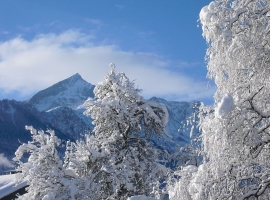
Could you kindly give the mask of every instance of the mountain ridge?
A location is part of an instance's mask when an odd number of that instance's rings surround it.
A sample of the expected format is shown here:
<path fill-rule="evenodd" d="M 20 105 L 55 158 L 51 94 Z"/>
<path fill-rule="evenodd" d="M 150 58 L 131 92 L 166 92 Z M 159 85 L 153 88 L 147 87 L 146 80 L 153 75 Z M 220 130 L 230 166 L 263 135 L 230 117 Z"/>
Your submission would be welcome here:
<path fill-rule="evenodd" d="M 66 106 L 75 109 L 79 106 L 86 100 L 90 97 L 94 97 L 94 92 L 93 94 L 94 86 L 83 79 L 82 78 L 80 74 L 76 73 L 70 77 L 59 82 L 45 89 L 38 92 L 32 97 L 27 101 L 29 103 L 33 105 L 40 111 L 45 111 L 60 106 Z"/>
<path fill-rule="evenodd" d="M 15 152 L 16 148 L 21 144 L 16 141 L 26 142 L 31 139 L 30 133 L 24 129 L 24 125 L 32 125 L 34 128 L 46 130 L 48 128 L 54 129 L 57 133 L 60 139 L 74 141 L 82 138 L 84 134 L 89 133 L 93 130 L 92 118 L 84 115 L 85 108 L 79 107 L 89 98 L 94 98 L 94 85 L 86 81 L 77 73 L 72 76 L 57 83 L 45 89 L 38 92 L 26 102 L 18 102 L 14 100 L 4 100 L 0 101 L 0 127 L 2 123 L 2 128 L 0 131 L 0 141 L 8 143 L 0 149 L 0 153 L 8 152 L 8 156 Z M 193 138 L 200 134 L 198 127 L 198 116 L 199 108 L 201 103 L 197 101 L 188 102 L 168 101 L 164 99 L 156 97 L 152 97 L 149 101 L 153 101 L 162 104 L 167 108 L 169 115 L 169 121 L 166 127 L 166 129 L 173 138 L 169 138 L 163 135 L 162 139 L 154 138 L 153 141 L 159 146 L 169 151 L 176 152 L 182 147 L 190 143 Z M 12 148 L 7 144 L 12 142 Z M 17 120 L 20 118 L 26 118 L 22 120 Z M 1 122 L 6 119 L 6 123 Z"/>

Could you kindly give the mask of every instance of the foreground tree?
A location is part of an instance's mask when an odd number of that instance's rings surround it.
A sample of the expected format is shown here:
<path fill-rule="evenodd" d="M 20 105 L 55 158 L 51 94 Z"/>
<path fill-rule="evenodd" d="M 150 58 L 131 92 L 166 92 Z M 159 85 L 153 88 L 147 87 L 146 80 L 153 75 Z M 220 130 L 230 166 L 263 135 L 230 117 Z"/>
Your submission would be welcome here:
<path fill-rule="evenodd" d="M 270 103 L 270 90 L 269 79 L 270 71 L 269 66 L 270 62 L 269 23 L 270 0 L 217 0 L 212 2 L 201 10 L 200 17 L 204 35 L 209 46 L 207 51 L 208 71 L 208 77 L 214 79 L 217 86 L 217 91 L 215 95 L 215 113 L 211 112 L 211 108 L 204 108 L 203 111 L 209 114 L 202 114 L 201 118 L 202 138 L 203 151 L 205 155 L 205 163 L 203 167 L 189 177 L 189 186 L 188 190 L 193 199 L 269 199 L 269 195 L 270 175 L 269 171 L 270 167 L 269 159 L 270 153 L 269 149 L 270 145 L 270 111 L 269 107 Z"/>
<path fill-rule="evenodd" d="M 85 104 L 86 110 L 86 114 L 91 116 L 93 120 L 95 137 L 87 135 L 86 142 L 80 141 L 72 145 L 70 153 L 65 156 L 69 159 L 68 166 L 80 176 L 86 178 L 89 190 L 87 195 L 91 194 L 93 199 L 125 199 L 130 196 L 143 194 L 150 196 L 155 196 L 159 197 L 162 192 L 159 187 L 160 183 L 165 174 L 164 167 L 157 163 L 158 155 L 157 151 L 146 139 L 150 138 L 154 135 L 160 137 L 165 133 L 165 127 L 168 118 L 166 108 L 160 105 L 144 100 L 139 94 L 140 90 L 134 87 L 134 83 L 129 80 L 124 73 L 116 73 L 114 66 L 112 65 L 112 69 L 102 82 L 97 85 L 94 90 L 96 100 L 89 99 Z M 79 154 L 83 156 L 78 160 Z M 76 158 L 75 160 L 69 158 Z"/>
<path fill-rule="evenodd" d="M 150 138 L 154 135 L 160 137 L 165 133 L 165 125 L 167 124 L 168 116 L 166 107 L 156 103 L 147 101 L 139 95 L 140 89 L 135 88 L 134 82 L 129 80 L 124 73 L 117 73 L 114 64 L 111 64 L 111 72 L 105 77 L 103 81 L 96 85 L 94 92 L 96 100 L 89 99 L 85 104 L 86 109 L 85 113 L 93 118 L 94 130 L 96 137 L 108 137 L 114 134 L 116 134 L 122 137 L 123 147 L 132 141 L 138 141 L 141 137 Z"/>
<path fill-rule="evenodd" d="M 26 129 L 30 131 L 32 135 L 32 141 L 27 144 L 22 144 L 15 153 L 16 156 L 13 160 L 19 164 L 17 171 L 22 171 L 22 173 L 17 175 L 17 182 L 27 180 L 29 185 L 27 189 L 27 193 L 18 198 L 24 200 L 35 199 L 41 199 L 45 200 L 56 199 L 74 199 L 75 197 L 71 191 L 74 191 L 76 188 L 71 181 L 73 178 L 72 173 L 68 171 L 63 168 L 63 163 L 59 157 L 58 152 L 56 148 L 60 146 L 61 142 L 55 135 L 54 131 L 50 130 L 46 133 L 43 131 L 36 131 L 32 126 L 27 126 Z M 24 156 L 25 154 L 30 155 L 26 162 Z"/>

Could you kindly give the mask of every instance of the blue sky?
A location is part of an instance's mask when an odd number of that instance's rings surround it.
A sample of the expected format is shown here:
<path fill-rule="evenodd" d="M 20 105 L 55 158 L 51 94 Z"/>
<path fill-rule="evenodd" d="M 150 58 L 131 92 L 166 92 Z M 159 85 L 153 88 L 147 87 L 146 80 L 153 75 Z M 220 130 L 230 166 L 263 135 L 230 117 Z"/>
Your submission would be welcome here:
<path fill-rule="evenodd" d="M 109 63 L 114 62 L 118 71 L 125 72 L 130 79 L 134 79 L 139 88 L 143 89 L 142 95 L 148 98 L 156 96 L 171 100 L 186 101 L 199 100 L 209 104 L 213 103 L 213 95 L 216 87 L 206 79 L 206 65 L 204 61 L 206 46 L 198 20 L 201 8 L 211 2 L 207 0 L 126 0 L 84 0 L 80 1 L 68 0 L 63 1 L 48 0 L 44 1 L 32 0 L 17 1 L 13 0 L 1 0 L 0 5 L 0 99 L 11 98 L 18 100 L 27 99 L 38 91 L 47 87 L 78 72 L 84 79 L 93 84 L 100 82 L 109 70 Z"/>

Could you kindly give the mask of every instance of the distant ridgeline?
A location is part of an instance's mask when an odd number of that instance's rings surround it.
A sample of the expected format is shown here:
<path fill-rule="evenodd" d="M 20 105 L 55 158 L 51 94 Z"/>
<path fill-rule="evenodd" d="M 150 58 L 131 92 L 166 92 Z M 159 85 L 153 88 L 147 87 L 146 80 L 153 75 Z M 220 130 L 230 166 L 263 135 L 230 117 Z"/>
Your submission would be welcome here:
<path fill-rule="evenodd" d="M 84 109 L 80 107 L 89 97 L 94 98 L 93 90 L 94 86 L 83 79 L 78 73 L 68 78 L 55 84 L 50 87 L 39 92 L 27 101 L 21 102 L 13 100 L 0 100 L 0 153 L 4 153 L 10 160 L 14 155 L 14 153 L 19 146 L 20 142 L 25 143 L 31 139 L 30 133 L 25 130 L 25 125 L 31 125 L 38 130 L 41 129 L 45 130 L 49 128 L 55 130 L 57 136 L 63 140 L 75 140 L 81 138 L 85 133 L 89 133 L 93 129 L 92 120 L 83 114 Z M 198 113 L 200 102 L 195 101 L 187 102 L 167 101 L 160 98 L 154 97 L 149 100 L 166 105 L 169 115 L 169 121 L 166 128 L 168 133 L 173 137 L 171 138 L 165 136 L 160 140 L 154 139 L 155 143 L 165 149 L 171 151 L 180 149 L 180 147 L 190 143 L 191 139 L 198 135 L 199 131 L 197 127 L 198 121 Z"/>

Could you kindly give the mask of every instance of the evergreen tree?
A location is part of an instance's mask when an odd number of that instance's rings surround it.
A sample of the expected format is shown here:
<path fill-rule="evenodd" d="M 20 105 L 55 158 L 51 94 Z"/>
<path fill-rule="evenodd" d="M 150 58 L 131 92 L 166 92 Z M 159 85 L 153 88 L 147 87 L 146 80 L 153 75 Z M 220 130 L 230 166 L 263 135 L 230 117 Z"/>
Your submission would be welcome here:
<path fill-rule="evenodd" d="M 124 73 L 117 73 L 113 65 L 110 72 L 101 83 L 97 84 L 94 90 L 96 100 L 89 99 L 85 104 L 86 110 L 86 114 L 91 116 L 93 120 L 95 136 L 86 136 L 86 141 L 79 141 L 75 144 L 71 144 L 70 150 L 66 157 L 68 160 L 68 168 L 74 170 L 78 176 L 85 178 L 87 187 L 85 195 L 92 199 L 125 199 L 130 196 L 143 194 L 150 196 L 155 196 L 159 197 L 162 192 L 159 185 L 166 172 L 166 168 L 157 163 L 158 156 L 157 151 L 146 139 L 155 135 L 160 137 L 165 131 L 165 126 L 168 117 L 166 108 L 155 103 L 144 100 L 139 94 L 140 90 L 134 87 L 134 83 L 129 80 Z"/>

